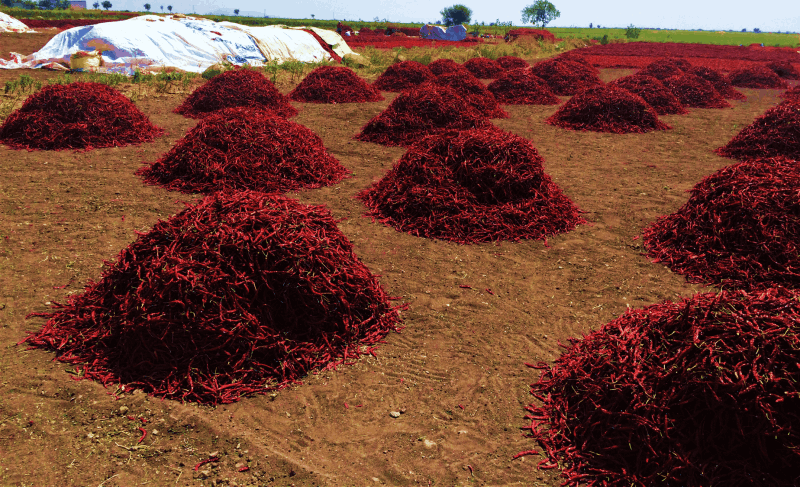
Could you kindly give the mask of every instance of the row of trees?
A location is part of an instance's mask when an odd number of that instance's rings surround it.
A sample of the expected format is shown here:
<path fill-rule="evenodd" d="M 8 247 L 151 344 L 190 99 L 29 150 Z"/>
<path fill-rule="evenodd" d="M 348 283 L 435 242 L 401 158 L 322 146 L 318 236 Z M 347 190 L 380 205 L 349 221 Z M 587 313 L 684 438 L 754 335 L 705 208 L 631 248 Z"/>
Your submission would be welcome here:
<path fill-rule="evenodd" d="M 560 16 L 560 12 L 552 3 L 547 0 L 537 0 L 533 4 L 526 6 L 522 11 L 522 24 L 531 23 L 535 25 L 540 25 L 543 29 L 550 22 Z M 442 19 L 445 26 L 457 25 L 470 23 L 472 14 L 472 10 L 462 4 L 457 4 L 441 10 Z"/>
<path fill-rule="evenodd" d="M 145 10 L 149 12 L 152 7 L 151 4 L 147 3 L 145 3 L 144 6 Z M 173 8 L 171 5 L 168 5 L 167 7 L 168 11 L 172 12 Z M 162 4 L 160 7 L 163 13 L 164 7 Z M 98 4 L 95 4 L 95 8 L 97 8 L 96 5 Z"/>

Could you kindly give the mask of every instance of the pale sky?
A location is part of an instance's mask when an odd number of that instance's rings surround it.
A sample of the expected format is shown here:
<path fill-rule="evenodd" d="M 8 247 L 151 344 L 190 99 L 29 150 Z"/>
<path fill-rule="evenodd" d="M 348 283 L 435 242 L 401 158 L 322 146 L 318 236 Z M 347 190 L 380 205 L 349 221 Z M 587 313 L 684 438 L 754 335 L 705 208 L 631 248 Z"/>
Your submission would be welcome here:
<path fill-rule="evenodd" d="M 625 27 L 629 25 L 678 29 L 735 30 L 759 28 L 764 32 L 787 31 L 800 31 L 800 2 L 783 0 L 672 0 L 656 2 L 644 0 L 551 0 L 562 15 L 548 26 L 557 27 L 587 27 L 590 22 L 596 26 Z M 111 0 L 115 9 L 143 10 L 144 1 L 150 1 L 154 11 L 171 4 L 174 12 L 205 14 L 221 10 L 241 9 L 241 14 L 289 18 L 310 18 L 313 13 L 317 19 L 358 20 L 372 21 L 375 17 L 397 22 L 430 22 L 441 18 L 439 12 L 446 7 L 460 2 L 473 10 L 473 22 L 511 21 L 516 25 L 521 25 L 521 10 L 534 0 L 394 0 L 293 0 L 264 2 L 255 0 L 170 0 L 162 2 L 151 0 Z M 86 0 L 91 5 L 95 0 Z"/>

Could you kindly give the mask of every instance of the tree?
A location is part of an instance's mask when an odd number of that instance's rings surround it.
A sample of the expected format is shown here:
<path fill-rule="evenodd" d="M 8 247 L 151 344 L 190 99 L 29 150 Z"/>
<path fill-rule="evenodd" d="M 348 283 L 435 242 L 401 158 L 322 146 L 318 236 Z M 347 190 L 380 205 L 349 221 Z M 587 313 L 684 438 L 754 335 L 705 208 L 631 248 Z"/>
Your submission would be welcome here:
<path fill-rule="evenodd" d="M 457 4 L 450 7 L 444 8 L 440 13 L 445 26 L 449 26 L 465 24 L 469 24 L 471 20 L 472 10 L 461 4 Z"/>
<path fill-rule="evenodd" d="M 593 25 L 591 22 L 589 25 L 590 30 L 592 27 L 593 29 Z"/>
<path fill-rule="evenodd" d="M 235 9 L 234 11 L 235 15 L 237 15 L 238 16 L 240 11 L 239 9 Z"/>
<path fill-rule="evenodd" d="M 546 0 L 537 0 L 534 4 L 526 6 L 522 11 L 522 23 L 532 23 L 536 25 L 540 24 L 543 29 L 546 25 L 546 24 L 559 17 L 560 17 L 560 11 L 556 9 L 553 4 Z"/>
<path fill-rule="evenodd" d="M 641 28 L 638 28 L 631 24 L 627 27 L 625 34 L 627 38 L 632 39 L 638 38 L 641 32 Z"/>
<path fill-rule="evenodd" d="M 755 33 L 761 33 L 761 32 L 760 28 L 754 28 L 753 31 Z"/>
<path fill-rule="evenodd" d="M 104 0 L 101 4 L 104 9 L 109 10 L 111 7 L 112 9 L 112 3 L 108 0 Z"/>
<path fill-rule="evenodd" d="M 145 9 L 149 12 L 151 8 L 151 4 L 147 3 L 145 3 L 144 6 Z"/>
<path fill-rule="evenodd" d="M 163 13 L 164 10 L 164 6 L 162 4 L 160 7 Z"/>
<path fill-rule="evenodd" d="M 99 9 L 100 5 L 98 2 L 94 2 L 96 3 L 93 3 L 93 7 L 96 9 Z"/>
<path fill-rule="evenodd" d="M 168 11 L 172 12 L 173 8 L 172 5 L 168 5 L 167 7 Z"/>
<path fill-rule="evenodd" d="M 315 14 L 311 14 L 312 19 L 314 19 L 315 18 Z"/>

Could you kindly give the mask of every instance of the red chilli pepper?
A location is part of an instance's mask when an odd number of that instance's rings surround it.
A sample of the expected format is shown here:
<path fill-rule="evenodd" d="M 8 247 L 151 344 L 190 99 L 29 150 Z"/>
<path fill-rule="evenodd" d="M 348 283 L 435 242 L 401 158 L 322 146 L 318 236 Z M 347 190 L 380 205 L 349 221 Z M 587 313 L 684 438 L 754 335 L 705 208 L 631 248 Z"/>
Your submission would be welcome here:
<path fill-rule="evenodd" d="M 194 468 L 194 471 L 198 471 L 200 467 L 208 463 L 214 462 L 218 462 L 219 461 L 219 457 L 211 457 L 196 464 Z"/>

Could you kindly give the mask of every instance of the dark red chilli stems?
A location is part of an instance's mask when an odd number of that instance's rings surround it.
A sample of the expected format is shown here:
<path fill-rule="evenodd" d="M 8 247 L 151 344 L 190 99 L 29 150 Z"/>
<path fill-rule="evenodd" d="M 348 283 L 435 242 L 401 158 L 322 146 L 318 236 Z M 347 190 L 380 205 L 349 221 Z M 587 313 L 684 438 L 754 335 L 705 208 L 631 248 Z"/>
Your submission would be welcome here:
<path fill-rule="evenodd" d="M 376 278 L 354 255 L 352 245 L 337 227 L 327 208 L 306 205 L 281 196 L 245 191 L 230 194 L 216 193 L 155 226 L 120 253 L 115 262 L 109 262 L 99 281 L 88 283 L 83 293 L 70 296 L 66 304 L 56 304 L 52 312 L 35 314 L 47 319 L 42 329 L 22 340 L 31 347 L 52 350 L 60 361 L 78 365 L 81 377 L 108 385 L 120 383 L 158 397 L 212 404 L 232 403 L 247 395 L 263 393 L 297 383 L 309 372 L 352 362 L 363 353 L 371 353 L 390 331 L 399 331 L 400 316 Z"/>
<path fill-rule="evenodd" d="M 585 223 L 578 209 L 544 171 L 541 158 L 530 142 L 515 135 L 492 128 L 445 133 L 426 138 L 411 147 L 382 179 L 357 195 L 369 209 L 369 216 L 400 231 L 417 236 L 446 240 L 464 244 L 505 240 L 544 239 L 548 236 L 569 231 L 579 224 Z"/>
<path fill-rule="evenodd" d="M 743 160 L 782 156 L 800 161 L 800 99 L 789 99 L 768 110 L 751 124 L 745 128 L 724 146 L 715 150 L 716 153 L 724 157 Z"/>
<path fill-rule="evenodd" d="M 418 86 L 428 81 L 432 81 L 435 77 L 428 67 L 416 61 L 404 61 L 390 65 L 376 80 L 372 86 L 378 90 L 387 91 L 401 91 Z"/>
<path fill-rule="evenodd" d="M 357 75 L 348 67 L 323 66 L 315 69 L 304 78 L 300 83 L 288 96 L 294 101 L 312 103 L 359 103 L 380 101 L 384 99 L 379 90 L 371 86 Z"/>
<path fill-rule="evenodd" d="M 88 149 L 118 146 L 148 142 L 163 133 L 163 129 L 156 126 L 125 96 L 109 86 L 97 83 L 76 82 L 63 85 L 49 85 L 29 97 L 19 110 L 12 113 L 0 127 L 0 142 L 16 149 L 41 150 Z"/>
<path fill-rule="evenodd" d="M 800 288 L 800 226 L 798 196 L 800 189 L 800 163 L 780 158 L 742 163 L 727 167 L 704 179 L 692 189 L 689 201 L 673 214 L 661 218 L 643 231 L 644 243 L 650 258 L 665 265 L 691 282 L 714 284 L 725 289 L 756 289 L 778 285 L 791 288 Z"/>
<path fill-rule="evenodd" d="M 251 69 L 236 69 L 219 74 L 195 90 L 181 105 L 176 108 L 175 112 L 191 118 L 202 118 L 213 112 L 221 109 L 240 106 L 249 107 L 259 107 L 269 109 L 286 118 L 295 116 L 298 112 L 290 103 L 288 98 L 279 92 L 271 82 L 260 73 Z"/>
<path fill-rule="evenodd" d="M 620 134 L 635 133 L 644 133 L 656 130 L 668 130 L 670 126 L 658 120 L 658 114 L 644 99 L 622 88 L 610 85 L 589 88 L 572 98 L 550 117 L 545 121 L 549 124 L 571 130 L 584 130 L 600 132 L 608 132 Z"/>
<path fill-rule="evenodd" d="M 188 193 L 209 193 L 221 190 L 251 190 L 269 193 L 281 193 L 302 189 L 310 189 L 334 184 L 346 177 L 350 172 L 327 152 L 320 138 L 309 129 L 267 110 L 256 108 L 235 107 L 217 111 L 203 119 L 156 162 L 137 171 L 145 182 Z"/>
<path fill-rule="evenodd" d="M 639 96 L 643 99 L 655 110 L 658 115 L 679 114 L 684 114 L 688 112 L 676 96 L 671 93 L 658 79 L 646 75 L 636 74 L 623 77 L 612 81 L 608 86 L 616 86 Z"/>
<path fill-rule="evenodd" d="M 562 468 L 563 485 L 592 487 L 609 486 L 666 486 L 670 487 L 748 485 L 760 487 L 796 487 L 800 478 L 800 370 L 800 301 L 797 294 L 780 287 L 750 294 L 740 291 L 700 294 L 676 303 L 666 302 L 641 309 L 629 309 L 624 315 L 581 339 L 571 339 L 560 357 L 552 364 L 540 363 L 532 367 L 542 370 L 538 381 L 530 387 L 536 401 L 527 408 L 530 425 L 524 428 L 537 443 L 543 457 L 538 468 Z M 537 454 L 535 449 L 517 455 Z"/>

